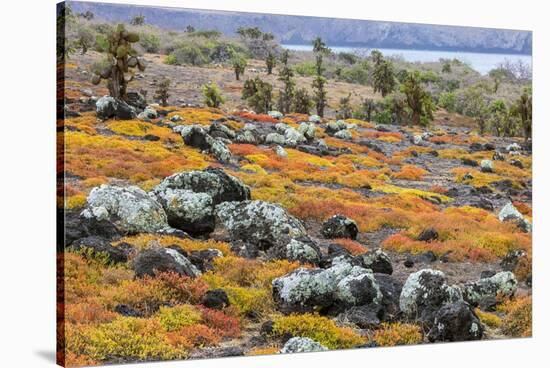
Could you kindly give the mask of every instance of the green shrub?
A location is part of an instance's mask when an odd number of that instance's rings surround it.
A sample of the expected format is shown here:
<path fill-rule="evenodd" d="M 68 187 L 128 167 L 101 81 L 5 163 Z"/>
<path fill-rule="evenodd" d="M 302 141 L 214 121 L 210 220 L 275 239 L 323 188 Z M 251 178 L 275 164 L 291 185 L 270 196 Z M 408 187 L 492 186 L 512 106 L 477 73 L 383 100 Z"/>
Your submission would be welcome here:
<path fill-rule="evenodd" d="M 365 343 L 365 339 L 350 328 L 338 327 L 335 322 L 328 318 L 316 315 L 308 314 L 294 315 L 278 317 L 274 320 L 273 329 L 274 336 L 282 336 L 289 335 L 295 337 L 308 337 L 331 349 L 338 349 L 351 348 Z"/>
<path fill-rule="evenodd" d="M 294 66 L 294 70 L 298 75 L 303 76 L 314 76 L 316 72 L 316 67 L 314 62 L 304 61 L 306 62 L 299 63 L 295 65 Z"/>
<path fill-rule="evenodd" d="M 203 53 L 200 47 L 196 45 L 192 44 L 184 44 L 174 50 L 171 55 L 174 55 L 175 60 L 174 64 L 179 65 L 183 65 L 187 64 L 195 66 L 200 66 L 206 64 L 209 60 Z"/>
<path fill-rule="evenodd" d="M 449 112 L 451 112 L 451 113 L 456 111 L 456 104 L 457 98 L 455 93 L 449 92 L 443 92 L 439 97 L 439 106 L 445 109 Z"/>
<path fill-rule="evenodd" d="M 221 94 L 219 87 L 214 83 L 209 83 L 211 84 L 206 84 L 201 87 L 202 92 L 204 100 L 204 102 L 208 107 L 212 107 L 217 108 L 225 102 L 225 98 Z"/>
<path fill-rule="evenodd" d="M 144 48 L 145 52 L 152 53 L 158 53 L 160 49 L 160 39 L 157 35 L 149 33 L 142 32 L 141 34 L 140 32 L 140 39 L 139 44 Z"/>

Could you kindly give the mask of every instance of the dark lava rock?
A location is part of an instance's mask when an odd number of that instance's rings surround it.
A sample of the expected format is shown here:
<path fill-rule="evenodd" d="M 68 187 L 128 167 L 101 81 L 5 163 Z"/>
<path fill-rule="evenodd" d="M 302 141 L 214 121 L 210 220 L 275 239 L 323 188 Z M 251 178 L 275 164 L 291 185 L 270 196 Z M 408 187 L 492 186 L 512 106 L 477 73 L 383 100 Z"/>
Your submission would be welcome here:
<path fill-rule="evenodd" d="M 225 291 L 221 289 L 213 289 L 215 290 L 210 290 L 206 292 L 202 300 L 203 305 L 209 308 L 216 309 L 220 310 L 230 305 L 229 299 Z"/>
<path fill-rule="evenodd" d="M 492 151 L 496 149 L 495 145 L 491 143 L 485 143 L 483 146 L 484 150 L 487 151 Z"/>
<path fill-rule="evenodd" d="M 213 269 L 213 263 L 216 258 L 223 256 L 222 252 L 216 249 L 206 249 L 202 250 L 192 251 L 189 255 L 185 255 L 201 272 L 205 272 Z"/>
<path fill-rule="evenodd" d="M 132 267 L 137 277 L 151 276 L 155 276 L 155 273 L 166 272 L 172 272 L 191 277 L 195 277 L 201 274 L 200 270 L 195 267 L 180 251 L 170 248 L 150 248 L 139 252 L 133 261 Z"/>
<path fill-rule="evenodd" d="M 482 324 L 478 318 L 467 303 L 461 301 L 445 305 L 436 313 L 433 325 L 427 336 L 431 342 L 440 341 L 464 341 L 479 340 L 482 338 L 484 329 Z"/>
<path fill-rule="evenodd" d="M 496 273 L 496 271 L 490 270 L 483 270 L 480 275 L 480 279 L 489 278 L 495 275 Z"/>
<path fill-rule="evenodd" d="M 407 268 L 412 268 L 414 266 L 414 262 L 409 256 L 404 262 L 404 266 Z"/>
<path fill-rule="evenodd" d="M 517 167 L 521 169 L 525 168 L 524 167 L 523 163 L 519 160 L 514 159 L 510 161 L 510 164 L 513 166 Z"/>
<path fill-rule="evenodd" d="M 422 231 L 417 238 L 417 240 L 427 242 L 432 241 L 437 239 L 439 235 L 436 229 L 432 228 L 427 228 Z"/>
<path fill-rule="evenodd" d="M 462 158 L 461 163 L 467 166 L 471 166 L 474 167 L 478 166 L 478 162 L 472 159 L 468 158 Z"/>
<path fill-rule="evenodd" d="M 72 243 L 71 248 L 75 250 L 79 250 L 90 251 L 94 254 L 102 254 L 106 255 L 109 261 L 113 263 L 123 263 L 127 262 L 128 258 L 128 253 L 121 249 L 117 247 L 113 247 L 107 239 L 97 236 L 90 236 L 83 238 L 79 239 Z"/>
<path fill-rule="evenodd" d="M 96 109 L 97 117 L 103 120 L 114 118 L 125 120 L 133 119 L 137 116 L 135 108 L 129 105 L 122 100 L 115 99 L 109 96 L 104 96 L 97 101 L 96 105 Z"/>
<path fill-rule="evenodd" d="M 115 307 L 114 311 L 117 313 L 127 317 L 143 317 L 143 313 L 140 312 L 127 305 L 123 304 L 119 304 Z"/>
<path fill-rule="evenodd" d="M 189 355 L 189 359 L 211 359 L 227 357 L 240 356 L 244 356 L 245 352 L 242 347 L 235 346 L 233 347 L 227 347 L 205 348 L 195 350 Z"/>
<path fill-rule="evenodd" d="M 343 323 L 351 323 L 362 329 L 373 329 L 379 326 L 381 322 L 379 315 L 381 314 L 381 306 L 362 305 L 364 306 L 355 306 L 348 309 L 338 315 L 337 320 Z"/>
<path fill-rule="evenodd" d="M 433 323 L 435 314 L 445 304 L 460 300 L 460 290 L 456 287 L 452 287 L 447 284 L 445 274 L 440 271 L 429 269 L 423 269 L 419 271 L 411 274 L 407 279 L 402 289 L 400 296 L 400 309 L 406 317 L 419 320 L 425 323 L 429 326 Z"/>
<path fill-rule="evenodd" d="M 381 320 L 386 321 L 394 321 L 400 313 L 399 299 L 404 284 L 387 274 L 379 273 L 375 273 L 374 276 L 377 283 L 382 294 L 382 299 L 380 303 L 381 309 L 378 315 Z"/>
<path fill-rule="evenodd" d="M 253 259 L 259 256 L 259 249 L 256 245 L 239 240 L 230 242 L 231 247 L 231 251 L 240 257 L 251 259 Z"/>
<path fill-rule="evenodd" d="M 513 250 L 507 253 L 503 258 L 500 263 L 501 266 L 503 270 L 507 271 L 511 271 L 513 272 L 516 268 L 521 260 L 527 258 L 527 253 L 523 250 L 519 249 L 517 250 Z"/>
<path fill-rule="evenodd" d="M 391 261 L 389 256 L 384 252 L 380 249 L 363 254 L 357 256 L 361 266 L 365 268 L 370 269 L 375 273 L 389 274 L 390 276 L 393 272 L 393 269 Z"/>
<path fill-rule="evenodd" d="M 131 92 L 127 92 L 127 103 L 131 106 L 135 107 L 136 109 L 141 110 L 145 109 L 147 107 L 147 103 L 145 98 L 141 93 L 133 91 L 129 91 Z"/>
<path fill-rule="evenodd" d="M 143 136 L 143 139 L 147 141 L 159 141 L 160 139 L 160 137 L 155 135 L 149 134 L 145 134 L 147 135 Z"/>
<path fill-rule="evenodd" d="M 322 226 L 321 232 L 324 237 L 328 239 L 339 238 L 349 238 L 355 240 L 358 233 L 358 229 L 355 221 L 344 216 L 339 214 L 333 216 L 324 222 Z"/>

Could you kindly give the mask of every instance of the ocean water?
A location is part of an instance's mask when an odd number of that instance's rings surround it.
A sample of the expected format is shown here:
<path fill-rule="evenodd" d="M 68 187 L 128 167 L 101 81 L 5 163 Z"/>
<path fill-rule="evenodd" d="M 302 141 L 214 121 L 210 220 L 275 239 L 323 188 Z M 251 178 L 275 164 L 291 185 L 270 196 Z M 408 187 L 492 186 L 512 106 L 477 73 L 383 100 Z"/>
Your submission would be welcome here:
<path fill-rule="evenodd" d="M 432 62 L 437 61 L 442 58 L 445 59 L 457 59 L 467 63 L 475 70 L 482 74 L 486 74 L 493 69 L 506 60 L 513 62 L 520 60 L 528 65 L 532 65 L 532 60 L 531 55 L 513 54 L 481 53 L 452 51 L 417 50 L 405 49 L 391 49 L 377 48 L 386 56 L 402 56 L 406 61 L 413 62 Z M 328 46 L 335 52 L 352 52 L 356 51 L 369 53 L 373 48 L 361 47 L 352 47 Z M 311 51 L 313 46 L 307 45 L 292 45 L 282 44 L 283 47 L 291 50 L 302 51 Z"/>

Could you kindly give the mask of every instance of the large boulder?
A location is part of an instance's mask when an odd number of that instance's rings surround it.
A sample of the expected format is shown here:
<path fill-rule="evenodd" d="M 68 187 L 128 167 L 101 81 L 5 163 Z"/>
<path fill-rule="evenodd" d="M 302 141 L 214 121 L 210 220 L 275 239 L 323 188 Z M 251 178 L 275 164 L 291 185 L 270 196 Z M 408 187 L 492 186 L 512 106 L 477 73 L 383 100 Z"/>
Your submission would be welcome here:
<path fill-rule="evenodd" d="M 189 190 L 196 193 L 205 193 L 212 197 L 212 201 L 214 205 L 228 201 L 242 201 L 250 199 L 250 188 L 244 184 L 241 180 L 228 174 L 223 170 L 219 168 L 208 168 L 201 171 L 187 171 L 174 174 L 166 178 L 157 186 L 151 191 L 155 195 L 168 189 L 174 189 Z"/>
<path fill-rule="evenodd" d="M 352 139 L 352 135 L 350 131 L 351 130 L 345 129 L 343 130 L 341 130 L 335 133 L 334 132 L 334 137 L 337 138 L 345 140 L 350 140 Z"/>
<path fill-rule="evenodd" d="M 327 351 L 329 349 L 317 342 L 309 338 L 305 337 L 293 337 L 287 341 L 283 347 L 279 352 L 283 354 L 290 353 L 315 352 L 323 351 Z"/>
<path fill-rule="evenodd" d="M 112 118 L 127 120 L 137 118 L 136 109 L 128 104 L 122 100 L 114 98 L 110 96 L 102 96 L 96 103 L 96 112 L 98 118 L 104 120 Z"/>
<path fill-rule="evenodd" d="M 87 199 L 87 207 L 81 212 L 81 217 L 85 220 L 105 222 L 115 228 L 121 235 L 141 233 L 142 232 L 157 232 L 168 227 L 167 217 L 165 212 L 161 205 L 140 188 L 133 186 L 123 187 L 108 185 L 103 185 L 92 189 Z"/>
<path fill-rule="evenodd" d="M 488 173 L 492 173 L 494 170 L 493 164 L 492 160 L 491 160 L 486 159 L 482 160 L 480 164 L 481 170 L 483 172 Z"/>
<path fill-rule="evenodd" d="M 315 124 L 311 122 L 301 122 L 298 128 L 298 131 L 308 140 L 312 140 L 315 138 L 316 128 Z"/>
<path fill-rule="evenodd" d="M 507 222 L 508 221 L 513 222 L 517 224 L 519 228 L 526 232 L 531 232 L 532 228 L 530 223 L 517 209 L 511 202 L 508 202 L 501 210 L 498 215 L 499 220 L 503 222 Z"/>
<path fill-rule="evenodd" d="M 483 335 L 483 325 L 467 303 L 463 301 L 459 301 L 454 303 L 446 304 L 436 313 L 433 325 L 427 336 L 431 342 L 442 341 L 463 341 L 480 340 Z"/>
<path fill-rule="evenodd" d="M 147 107 L 147 103 L 146 99 L 141 93 L 132 91 L 131 92 L 127 92 L 127 103 L 131 106 L 135 107 L 136 109 L 141 110 L 145 109 Z"/>
<path fill-rule="evenodd" d="M 265 143 L 267 144 L 271 144 L 284 145 L 285 143 L 285 137 L 282 135 L 278 133 L 270 133 L 266 135 L 265 139 Z"/>
<path fill-rule="evenodd" d="M 306 142 L 306 138 L 302 133 L 295 129 L 291 127 L 289 127 L 285 130 L 284 134 L 285 140 L 285 145 L 292 147 L 293 147 L 299 144 Z"/>
<path fill-rule="evenodd" d="M 121 248 L 112 246 L 110 242 L 106 239 L 102 237 L 98 236 L 89 236 L 77 240 L 72 243 L 70 249 L 84 252 L 84 254 L 92 253 L 92 255 L 102 255 L 106 257 L 109 262 L 116 263 L 123 263 L 127 262 L 128 258 L 128 252 Z"/>
<path fill-rule="evenodd" d="M 400 295 L 403 287 L 402 283 L 388 274 L 379 273 L 375 273 L 374 276 L 377 283 L 382 294 L 382 298 L 380 304 L 380 309 L 379 318 L 385 321 L 394 321 L 400 313 L 400 307 L 399 303 L 400 299 Z"/>
<path fill-rule="evenodd" d="M 232 157 L 231 153 L 225 144 L 221 139 L 215 138 L 208 134 L 202 126 L 198 125 L 191 125 L 187 126 L 177 126 L 173 128 L 174 131 L 181 134 L 185 144 L 211 153 L 219 161 L 223 163 L 229 163 Z"/>
<path fill-rule="evenodd" d="M 151 276 L 155 276 L 156 273 L 167 272 L 173 272 L 194 278 L 201 274 L 200 270 L 195 267 L 181 252 L 175 249 L 169 248 L 153 247 L 139 252 L 132 262 L 132 267 L 137 277 Z"/>
<path fill-rule="evenodd" d="M 316 265 L 320 264 L 322 256 L 319 246 L 310 239 L 306 237 L 302 237 L 297 239 L 292 239 L 284 246 L 272 247 L 271 250 L 275 258 L 282 259 L 287 259 L 291 261 L 297 261 L 303 263 L 307 263 Z"/>
<path fill-rule="evenodd" d="M 345 121 L 341 120 L 336 120 L 338 121 L 330 121 L 327 125 L 325 129 L 325 132 L 330 135 L 334 135 L 336 132 L 347 129 L 347 125 Z"/>
<path fill-rule="evenodd" d="M 333 216 L 327 220 L 323 223 L 321 231 L 323 236 L 328 239 L 339 238 L 345 238 L 356 239 L 358 233 L 358 229 L 356 224 L 353 220 L 346 217 L 340 214 Z"/>
<path fill-rule="evenodd" d="M 163 207 L 168 217 L 168 223 L 173 227 L 187 232 L 192 235 L 198 235 L 213 232 L 215 225 L 214 209 L 212 197 L 208 194 L 204 193 L 196 193 L 190 190 L 184 189 L 175 189 L 167 188 L 163 191 L 160 191 L 155 197 Z"/>
<path fill-rule="evenodd" d="M 326 308 L 336 306 L 346 306 L 361 305 L 380 302 L 382 297 L 377 285 L 370 271 L 343 261 L 335 264 L 327 269 L 310 269 L 300 268 L 286 275 L 273 280 L 272 285 L 274 299 L 279 309 L 284 313 L 310 312 L 317 308 Z"/>
<path fill-rule="evenodd" d="M 278 205 L 258 200 L 253 201 L 231 202 L 225 202 L 217 205 L 215 209 L 216 217 L 227 231 L 233 240 L 242 240 L 258 246 L 262 249 L 266 250 L 276 245 L 279 246 L 287 245 L 291 239 L 307 236 L 306 230 L 300 221 L 291 215 L 284 209 Z"/>
<path fill-rule="evenodd" d="M 203 305 L 208 308 L 216 309 L 220 310 L 230 305 L 229 299 L 226 293 L 223 289 L 215 289 L 207 291 L 203 297 L 202 302 Z"/>
<path fill-rule="evenodd" d="M 359 255 L 357 257 L 362 266 L 367 269 L 371 269 L 375 273 L 383 273 L 391 275 L 393 272 L 393 267 L 391 261 L 389 257 L 385 252 L 380 249 L 376 249 L 375 251 Z"/>
<path fill-rule="evenodd" d="M 250 189 L 238 179 L 225 173 L 222 169 L 214 168 L 209 168 L 202 171 L 191 171 L 178 173 L 166 178 L 149 193 L 164 207 L 170 226 L 183 230 L 194 235 L 209 233 L 213 231 L 215 226 L 214 206 L 225 201 L 235 201 L 246 200 L 250 198 Z"/>
<path fill-rule="evenodd" d="M 401 310 L 407 318 L 414 319 L 418 319 L 428 324 L 432 323 L 436 312 L 445 304 L 450 302 L 457 301 L 461 299 L 460 291 L 456 288 L 447 285 L 446 278 L 443 272 L 437 270 L 427 269 L 422 269 L 420 271 L 410 274 L 403 287 L 400 296 L 399 302 Z"/>
<path fill-rule="evenodd" d="M 463 297 L 465 301 L 474 306 L 481 304 L 484 300 L 489 299 L 499 298 L 503 299 L 510 298 L 516 293 L 518 283 L 516 278 L 512 272 L 504 271 L 505 272 L 500 272 L 489 278 L 483 278 L 477 281 L 466 283 L 463 287 Z"/>

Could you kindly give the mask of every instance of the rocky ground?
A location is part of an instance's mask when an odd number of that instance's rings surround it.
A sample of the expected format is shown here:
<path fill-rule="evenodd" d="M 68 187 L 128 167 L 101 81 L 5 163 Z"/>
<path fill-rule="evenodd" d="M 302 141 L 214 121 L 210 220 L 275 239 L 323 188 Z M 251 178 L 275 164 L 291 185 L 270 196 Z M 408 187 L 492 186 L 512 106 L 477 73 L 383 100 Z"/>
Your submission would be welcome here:
<path fill-rule="evenodd" d="M 58 202 L 65 215 L 66 244 L 61 259 L 65 272 L 66 357 L 72 365 L 275 353 L 530 336 L 531 253 L 531 152 L 521 139 L 478 136 L 466 125 L 442 118 L 428 128 L 383 125 L 352 119 L 341 121 L 297 114 L 259 115 L 239 108 L 240 82 L 230 82 L 230 70 L 175 67 L 154 63 L 150 73 L 167 70 L 175 82 L 170 106 L 149 105 L 132 94 L 133 108 L 103 96 L 105 91 L 86 82 L 85 68 L 94 56 L 79 56 L 67 70 L 67 119 L 57 127 L 64 139 L 63 182 L 65 197 Z M 199 107 L 198 87 L 206 78 L 225 78 L 224 92 L 231 91 L 228 105 L 221 110 Z M 150 75 L 136 80 L 131 90 L 152 90 Z"/>

